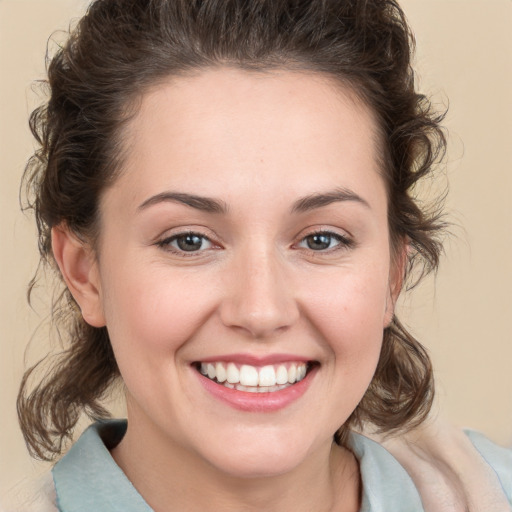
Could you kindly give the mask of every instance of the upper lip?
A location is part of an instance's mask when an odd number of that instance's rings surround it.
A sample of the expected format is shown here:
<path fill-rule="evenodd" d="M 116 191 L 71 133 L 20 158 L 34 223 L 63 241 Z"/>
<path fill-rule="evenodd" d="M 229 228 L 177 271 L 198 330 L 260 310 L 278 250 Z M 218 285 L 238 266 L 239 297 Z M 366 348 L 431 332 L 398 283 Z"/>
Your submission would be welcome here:
<path fill-rule="evenodd" d="M 244 364 L 258 367 L 288 362 L 310 362 L 314 361 L 310 358 L 294 354 L 276 354 L 258 355 L 239 353 L 228 354 L 212 356 L 200 359 L 194 362 L 208 363 L 223 362 L 227 363 L 232 362 L 242 365 Z"/>

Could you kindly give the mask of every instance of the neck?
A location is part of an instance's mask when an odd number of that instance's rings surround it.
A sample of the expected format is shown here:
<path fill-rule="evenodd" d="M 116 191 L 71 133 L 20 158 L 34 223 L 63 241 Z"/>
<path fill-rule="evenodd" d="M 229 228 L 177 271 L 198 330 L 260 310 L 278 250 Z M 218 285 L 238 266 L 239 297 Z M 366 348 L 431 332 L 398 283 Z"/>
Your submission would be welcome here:
<path fill-rule="evenodd" d="M 357 461 L 351 452 L 331 442 L 319 449 L 297 467 L 283 474 L 241 478 L 220 470 L 196 454 L 174 442 L 153 426 L 152 432 L 148 432 L 148 426 L 137 422 L 129 421 L 128 430 L 123 440 L 112 452 L 113 457 L 135 487 L 155 512 L 167 512 L 171 505 L 173 510 L 186 510 L 192 512 L 209 510 L 215 502 L 215 509 L 227 512 L 248 512 L 265 510 L 269 512 L 288 510 L 299 512 L 357 512 L 360 505 L 360 479 Z"/>

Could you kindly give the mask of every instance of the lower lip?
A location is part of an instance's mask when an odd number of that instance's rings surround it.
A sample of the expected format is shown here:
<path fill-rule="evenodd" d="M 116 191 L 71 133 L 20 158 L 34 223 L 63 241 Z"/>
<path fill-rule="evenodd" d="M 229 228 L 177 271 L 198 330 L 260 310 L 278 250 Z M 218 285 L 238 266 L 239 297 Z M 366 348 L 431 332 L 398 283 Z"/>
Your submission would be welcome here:
<path fill-rule="evenodd" d="M 239 410 L 251 412 L 273 412 L 284 408 L 305 394 L 311 383 L 318 368 L 316 365 L 307 374 L 302 380 L 284 389 L 272 392 L 262 393 L 253 393 L 229 388 L 215 382 L 194 370 L 204 388 L 216 398 Z"/>

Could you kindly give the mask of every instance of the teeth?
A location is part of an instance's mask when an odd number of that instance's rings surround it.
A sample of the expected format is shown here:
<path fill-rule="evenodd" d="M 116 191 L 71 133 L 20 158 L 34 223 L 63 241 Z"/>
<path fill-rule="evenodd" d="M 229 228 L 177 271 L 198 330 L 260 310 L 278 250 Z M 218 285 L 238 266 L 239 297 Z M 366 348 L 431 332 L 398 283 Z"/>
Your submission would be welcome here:
<path fill-rule="evenodd" d="M 257 367 L 250 365 L 243 365 L 239 367 L 234 363 L 214 362 L 216 363 L 201 363 L 200 368 L 201 373 L 211 379 L 223 384 L 227 387 L 243 391 L 256 392 L 273 392 L 300 381 L 306 376 L 307 371 L 307 367 L 306 363 L 290 363 L 275 365 L 268 365 L 261 367 Z"/>
<path fill-rule="evenodd" d="M 297 372 L 297 368 L 295 365 L 291 365 L 289 369 L 288 370 L 288 381 L 290 384 L 296 382 Z"/>
<path fill-rule="evenodd" d="M 221 383 L 226 381 L 227 379 L 227 373 L 225 368 L 223 364 L 221 363 L 216 363 L 215 369 L 216 373 L 216 377 L 219 383 L 220 382 Z"/>
<path fill-rule="evenodd" d="M 258 381 L 258 371 L 255 367 L 247 365 L 243 365 L 240 370 L 240 374 L 239 381 L 243 386 L 257 386 L 259 382 Z"/>
<path fill-rule="evenodd" d="M 288 383 L 288 372 L 285 366 L 284 365 L 280 365 L 277 370 L 276 375 L 276 383 L 279 385 Z"/>
<path fill-rule="evenodd" d="M 240 381 L 240 373 L 238 369 L 234 363 L 229 363 L 227 367 L 227 381 L 232 384 L 239 383 Z"/>
<path fill-rule="evenodd" d="M 259 386 L 274 386 L 276 383 L 276 374 L 273 366 L 269 365 L 270 366 L 265 366 L 260 369 L 259 374 L 259 383 L 258 381 Z"/>

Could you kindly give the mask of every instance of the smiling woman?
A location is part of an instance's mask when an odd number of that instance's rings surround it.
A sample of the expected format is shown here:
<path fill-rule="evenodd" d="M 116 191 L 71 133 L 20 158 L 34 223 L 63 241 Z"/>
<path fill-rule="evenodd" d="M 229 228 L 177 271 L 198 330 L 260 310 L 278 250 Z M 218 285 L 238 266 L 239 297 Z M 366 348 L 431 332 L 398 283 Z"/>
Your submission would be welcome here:
<path fill-rule="evenodd" d="M 123 162 L 123 172 L 102 195 L 99 210 L 100 232 L 96 259 L 63 227 L 54 230 L 52 250 L 87 323 L 99 327 L 107 325 L 113 351 L 127 390 L 128 416 L 136 419 L 114 452 L 128 476 L 148 469 L 129 461 L 152 449 L 144 443 L 160 432 L 182 447 L 187 447 L 187 460 L 205 461 L 229 475 L 264 476 L 283 474 L 331 451 L 332 435 L 350 417 L 370 384 L 379 358 L 383 329 L 389 325 L 404 269 L 392 267 L 387 223 L 387 201 L 384 181 L 379 175 L 373 140 L 374 123 L 366 108 L 318 77 L 282 71 L 265 74 L 219 68 L 185 80 L 160 85 L 143 99 L 140 109 L 125 128 L 129 147 Z M 184 462 L 159 448 L 148 460 L 165 457 L 181 468 Z M 213 365 L 228 372 L 223 384 L 213 372 Z M 200 204 L 184 204 L 183 196 L 193 192 Z M 330 191 L 341 185 L 349 192 L 340 195 Z M 281 368 L 283 389 L 274 389 Z M 200 373 L 200 364 L 210 368 L 211 377 Z M 178 202 L 169 190 L 181 194 Z"/>
<path fill-rule="evenodd" d="M 394 314 L 396 301 L 415 264 L 426 273 L 437 267 L 440 252 L 441 208 L 422 209 L 412 194 L 413 185 L 429 174 L 445 148 L 440 122 L 426 98 L 416 92 L 410 63 L 411 37 L 402 12 L 394 1 L 274 1 L 97 0 L 49 65 L 50 100 L 32 115 L 32 130 L 41 146 L 27 167 L 25 179 L 38 224 L 41 255 L 64 281 L 64 293 L 53 309 L 70 346 L 41 380 L 33 382 L 33 368 L 25 374 L 17 404 L 21 425 L 32 454 L 50 460 L 60 455 L 82 411 L 97 421 L 53 467 L 58 510 L 146 511 L 183 510 L 260 510 L 331 511 L 422 510 L 417 471 L 411 470 L 414 482 L 387 450 L 353 431 L 364 429 L 390 434 L 418 427 L 427 417 L 433 398 L 432 368 L 425 349 L 404 329 Z M 109 421 L 100 401 L 119 378 L 125 386 L 128 422 Z M 493 465 L 510 500 L 509 453 L 477 437 L 473 441 Z M 500 482 L 494 473 L 490 482 L 499 490 Z"/>

